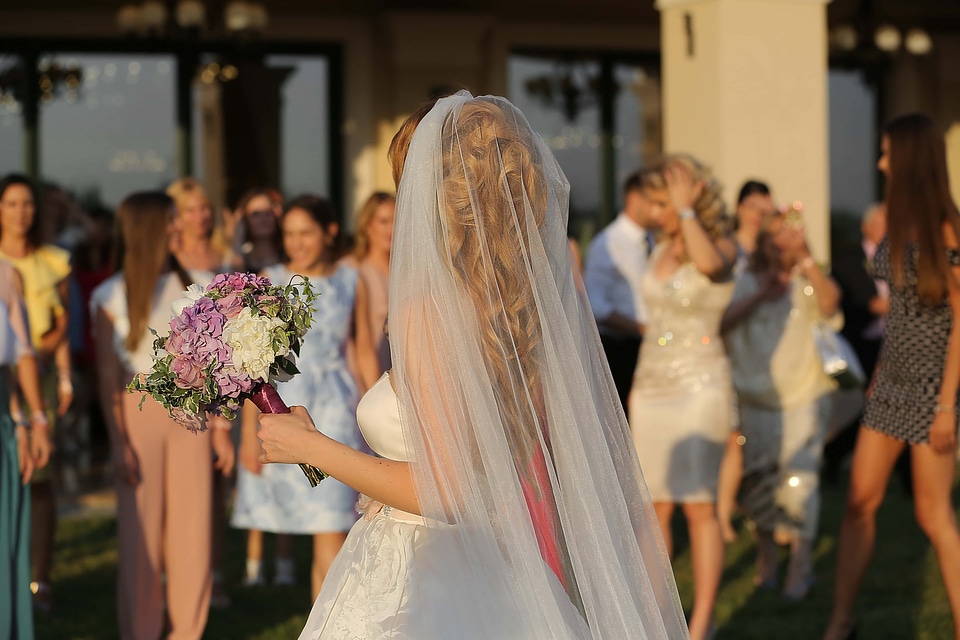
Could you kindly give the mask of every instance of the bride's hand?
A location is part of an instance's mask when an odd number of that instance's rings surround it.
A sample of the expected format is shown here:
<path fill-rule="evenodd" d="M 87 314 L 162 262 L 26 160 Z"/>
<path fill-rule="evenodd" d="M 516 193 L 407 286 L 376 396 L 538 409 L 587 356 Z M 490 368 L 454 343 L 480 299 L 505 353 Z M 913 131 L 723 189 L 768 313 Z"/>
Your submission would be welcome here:
<path fill-rule="evenodd" d="M 260 463 L 308 463 L 305 457 L 313 438 L 319 435 L 309 414 L 303 406 L 294 406 L 289 414 L 261 414 L 258 436 L 261 442 L 261 452 L 259 458 Z"/>

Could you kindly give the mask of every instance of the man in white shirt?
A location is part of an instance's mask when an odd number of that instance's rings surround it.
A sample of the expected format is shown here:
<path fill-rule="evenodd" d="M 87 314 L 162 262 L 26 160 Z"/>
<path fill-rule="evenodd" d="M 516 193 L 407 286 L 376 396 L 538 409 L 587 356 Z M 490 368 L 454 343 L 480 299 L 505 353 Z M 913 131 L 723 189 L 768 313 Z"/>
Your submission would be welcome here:
<path fill-rule="evenodd" d="M 584 272 L 584 283 L 598 326 L 601 338 L 615 384 L 625 411 L 647 316 L 647 310 L 643 300 L 641 285 L 649 253 L 652 248 L 648 229 L 652 227 L 649 202 L 642 192 L 647 172 L 640 170 L 630 175 L 624 184 L 624 209 L 613 222 L 596 235 L 590 245 Z"/>

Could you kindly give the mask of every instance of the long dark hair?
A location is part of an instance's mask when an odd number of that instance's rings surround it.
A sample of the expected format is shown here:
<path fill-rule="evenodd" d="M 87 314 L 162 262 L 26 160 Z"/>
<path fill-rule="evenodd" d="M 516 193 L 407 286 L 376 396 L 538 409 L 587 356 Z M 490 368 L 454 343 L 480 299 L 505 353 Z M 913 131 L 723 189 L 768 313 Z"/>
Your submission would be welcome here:
<path fill-rule="evenodd" d="M 749 196 L 757 194 L 768 196 L 772 194 L 768 185 L 763 182 L 755 180 L 749 180 L 744 183 L 739 192 L 737 203 L 738 205 L 743 203 Z"/>
<path fill-rule="evenodd" d="M 922 114 L 910 114 L 893 119 L 884 130 L 889 142 L 889 178 L 887 182 L 886 197 L 888 216 L 888 238 L 893 281 L 896 286 L 903 286 L 907 251 L 911 241 L 918 245 L 917 290 L 921 302 L 932 307 L 942 303 L 949 284 L 953 279 L 952 268 L 947 260 L 943 224 L 949 220 L 960 237 L 960 217 L 950 193 L 945 147 L 943 135 L 931 118 Z"/>
<path fill-rule="evenodd" d="M 43 244 L 42 235 L 42 231 L 40 223 L 40 203 L 37 191 L 32 181 L 26 176 L 21 174 L 11 173 L 0 179 L 0 200 L 11 186 L 21 185 L 27 188 L 30 192 L 32 196 L 34 205 L 34 215 L 26 239 L 28 248 L 32 250 L 39 248 Z M 2 226 L 0 226 L 0 237 L 2 237 Z"/>
<path fill-rule="evenodd" d="M 333 259 L 338 259 L 342 255 L 341 240 L 343 234 L 339 232 L 340 224 L 339 216 L 334 206 L 330 200 L 321 196 L 310 194 L 302 194 L 289 201 L 284 208 L 284 212 L 280 220 L 281 228 L 284 218 L 294 209 L 300 209 L 308 213 L 313 220 L 327 232 L 332 224 L 338 225 L 338 232 L 334 240 L 332 249 Z M 283 257 L 285 261 L 289 259 L 284 248 Z"/>
<path fill-rule="evenodd" d="M 161 191 L 134 193 L 126 197 L 118 207 L 117 216 L 121 241 L 120 257 L 126 293 L 130 329 L 125 344 L 128 350 L 134 351 L 145 336 L 156 285 L 161 275 L 168 267 L 172 269 L 186 288 L 191 282 L 191 278 L 170 252 L 167 237 L 174 208 L 174 200 Z"/>

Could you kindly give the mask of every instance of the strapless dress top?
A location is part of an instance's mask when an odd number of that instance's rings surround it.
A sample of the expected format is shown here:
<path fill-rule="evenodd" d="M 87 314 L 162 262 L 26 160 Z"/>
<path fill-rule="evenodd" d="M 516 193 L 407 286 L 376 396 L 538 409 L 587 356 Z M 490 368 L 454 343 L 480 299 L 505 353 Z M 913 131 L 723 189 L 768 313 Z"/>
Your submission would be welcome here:
<path fill-rule="evenodd" d="M 398 461 L 409 461 L 404 440 L 400 417 L 398 400 L 390 380 L 389 372 L 385 372 L 381 377 L 367 392 L 362 398 L 357 409 L 357 420 L 362 434 L 370 449 L 383 458 Z"/>
<path fill-rule="evenodd" d="M 357 408 L 357 418 L 361 433 L 371 450 L 382 458 L 402 462 L 409 461 L 401 424 L 398 400 L 390 379 L 389 372 L 385 372 L 381 377 L 364 395 Z M 388 518 L 402 522 L 421 525 L 425 523 L 424 518 L 418 515 L 396 509 L 372 500 L 368 496 L 361 495 L 358 508 L 367 520 L 378 513 Z"/>

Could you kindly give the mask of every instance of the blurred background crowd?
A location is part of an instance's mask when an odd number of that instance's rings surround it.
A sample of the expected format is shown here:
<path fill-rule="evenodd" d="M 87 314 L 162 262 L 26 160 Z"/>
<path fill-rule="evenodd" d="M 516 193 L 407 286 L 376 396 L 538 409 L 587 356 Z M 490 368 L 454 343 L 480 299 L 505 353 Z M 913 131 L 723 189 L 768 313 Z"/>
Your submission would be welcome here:
<path fill-rule="evenodd" d="M 690 3 L 409 2 L 379 3 L 138 2 L 44 0 L 34 7 L 0 8 L 0 265 L 6 263 L 0 295 L 13 318 L 21 297 L 28 345 L 2 362 L 33 357 L 38 385 L 20 383 L 9 432 L 19 477 L 32 476 L 28 492 L 4 503 L 21 515 L 0 536 L 32 551 L 11 561 L 10 572 L 32 587 L 5 618 L 26 624 L 9 637 L 31 637 L 35 609 L 40 629 L 64 603 L 57 596 L 57 516 L 95 502 L 116 508 L 119 569 L 118 627 L 89 637 L 201 637 L 211 608 L 237 613 L 247 587 L 295 585 L 315 594 L 354 517 L 354 495 L 334 481 L 311 493 L 297 470 L 264 468 L 257 462 L 256 411 L 210 430 L 202 447 L 120 389 L 149 360 L 150 334 L 181 289 L 229 271 L 253 271 L 280 281 L 301 273 L 320 283 L 321 297 L 301 376 L 280 392 L 288 403 L 306 404 L 331 436 L 360 445 L 353 412 L 358 398 L 390 365 L 386 312 L 394 195 L 385 150 L 400 121 L 421 101 L 461 87 L 504 95 L 518 106 L 555 153 L 571 184 L 569 236 L 669 548 L 692 553 L 689 586 L 681 585 L 695 638 L 710 637 L 715 619 L 734 616 L 718 602 L 731 550 L 744 541 L 757 560 L 748 588 L 778 594 L 770 616 L 811 597 L 816 563 L 822 560 L 823 492 L 845 484 L 869 377 L 878 357 L 891 295 L 872 260 L 887 231 L 880 158 L 883 121 L 910 110 L 930 112 L 943 124 L 954 192 L 959 181 L 960 10 L 948 3 L 857 0 L 811 3 L 706 0 Z M 843 385 L 825 373 L 816 335 L 842 336 L 865 371 L 859 385 Z M 913 477 L 908 454 L 896 461 L 896 480 L 909 496 Z M 297 563 L 297 535 L 310 537 L 309 564 Z M 721 637 L 750 637 L 735 625 L 720 629 Z M 685 190 L 687 177 L 705 186 L 696 195 Z M 188 540 L 210 538 L 206 552 Z"/>

